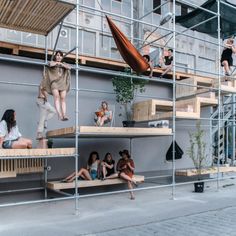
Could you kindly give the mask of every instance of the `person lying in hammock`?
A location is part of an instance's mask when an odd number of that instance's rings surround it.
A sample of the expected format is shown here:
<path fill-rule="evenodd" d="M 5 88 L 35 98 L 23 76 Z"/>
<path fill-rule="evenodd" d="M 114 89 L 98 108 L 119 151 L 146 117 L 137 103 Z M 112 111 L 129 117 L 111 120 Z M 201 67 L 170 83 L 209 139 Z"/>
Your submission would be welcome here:
<path fill-rule="evenodd" d="M 152 78 L 153 74 L 153 66 L 151 61 L 150 60 L 150 56 L 145 54 L 144 56 L 143 54 L 143 57 L 149 65 L 150 71 L 149 77 Z"/>

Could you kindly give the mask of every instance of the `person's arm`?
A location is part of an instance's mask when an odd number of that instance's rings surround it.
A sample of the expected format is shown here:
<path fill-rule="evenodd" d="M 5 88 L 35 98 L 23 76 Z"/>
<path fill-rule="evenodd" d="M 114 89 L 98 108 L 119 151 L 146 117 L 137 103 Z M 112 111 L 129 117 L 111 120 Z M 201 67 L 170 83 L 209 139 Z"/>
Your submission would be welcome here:
<path fill-rule="evenodd" d="M 70 70 L 71 68 L 72 67 L 68 64 L 64 63 L 60 63 L 60 65 L 66 69 Z"/>
<path fill-rule="evenodd" d="M 59 63 L 54 61 L 51 61 L 48 63 L 49 67 L 54 67 L 58 65 L 59 65 Z"/>
<path fill-rule="evenodd" d="M 109 164 L 105 162 L 106 163 L 104 163 L 107 168 L 112 169 L 114 166 L 114 164 L 110 164 L 109 166 Z"/>
<path fill-rule="evenodd" d="M 235 55 L 236 52 L 236 46 L 234 45 L 232 45 L 232 50 Z"/>
<path fill-rule="evenodd" d="M 128 162 L 127 165 L 130 170 L 134 172 L 135 168 L 134 163 L 132 160 Z"/>
<path fill-rule="evenodd" d="M 2 145 L 3 143 L 4 137 L 0 137 L 0 149 L 2 149 Z"/>

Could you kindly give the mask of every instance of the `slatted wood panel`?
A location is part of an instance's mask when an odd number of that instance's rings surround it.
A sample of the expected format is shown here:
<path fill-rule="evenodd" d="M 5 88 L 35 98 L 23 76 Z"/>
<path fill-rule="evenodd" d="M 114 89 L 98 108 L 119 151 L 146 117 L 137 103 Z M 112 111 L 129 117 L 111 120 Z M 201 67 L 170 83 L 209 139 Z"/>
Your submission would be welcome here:
<path fill-rule="evenodd" d="M 195 169 L 186 169 L 184 170 L 178 170 L 176 171 L 176 175 L 181 176 L 193 176 L 198 175 L 197 170 Z M 210 168 L 204 169 L 203 168 L 201 173 L 204 174 L 213 174 L 217 173 L 218 170 L 217 167 L 212 167 Z M 219 167 L 219 172 L 223 173 L 226 172 L 236 172 L 236 167 Z"/>
<path fill-rule="evenodd" d="M 78 188 L 90 187 L 105 186 L 111 185 L 120 184 L 126 183 L 126 181 L 122 179 L 118 178 L 114 178 L 116 179 L 108 179 L 103 181 L 99 180 L 94 180 L 88 181 L 84 180 L 78 181 Z M 75 181 L 70 183 L 68 183 L 57 181 L 52 181 L 54 182 L 49 182 L 47 183 L 47 187 L 50 189 L 56 190 L 69 189 L 75 188 Z M 144 176 L 138 175 L 134 175 L 133 179 L 134 178 L 138 183 L 144 182 Z"/>
<path fill-rule="evenodd" d="M 38 173 L 43 172 L 43 160 L 42 158 L 38 158 L 36 157 L 49 156 L 59 156 L 57 155 L 64 156 L 71 156 L 75 154 L 75 148 L 55 148 L 53 149 L 0 149 L 0 178 L 16 177 L 18 175 L 16 174 Z M 14 159 L 14 157 L 28 157 L 23 159 L 20 158 Z M 2 159 L 4 158 L 12 158 L 10 159 Z"/>
<path fill-rule="evenodd" d="M 171 134 L 171 129 L 165 128 L 139 128 L 131 127 L 133 128 L 119 127 L 105 127 L 85 126 L 79 126 L 79 137 L 84 138 L 90 137 L 91 138 L 117 137 L 118 138 L 143 137 L 162 136 Z M 70 128 L 65 128 L 49 131 L 47 133 L 47 137 L 52 138 L 63 138 L 67 137 L 74 138 L 75 136 L 75 127 L 68 127 Z"/>
<path fill-rule="evenodd" d="M 0 0 L 0 27 L 16 30 L 33 33 L 44 35 L 46 35 L 74 9 L 75 5 L 73 4 L 56 0 Z"/>

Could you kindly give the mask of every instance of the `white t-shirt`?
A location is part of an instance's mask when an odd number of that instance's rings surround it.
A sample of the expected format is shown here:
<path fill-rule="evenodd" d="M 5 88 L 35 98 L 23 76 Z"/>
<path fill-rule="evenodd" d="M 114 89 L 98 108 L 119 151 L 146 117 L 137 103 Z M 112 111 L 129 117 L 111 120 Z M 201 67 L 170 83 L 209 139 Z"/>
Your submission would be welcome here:
<path fill-rule="evenodd" d="M 7 124 L 5 120 L 2 120 L 0 123 L 0 137 L 4 137 L 4 141 L 13 140 L 20 138 L 22 136 L 21 133 L 20 134 L 17 124 L 14 128 L 13 126 L 11 130 L 8 134 L 7 125 Z"/>

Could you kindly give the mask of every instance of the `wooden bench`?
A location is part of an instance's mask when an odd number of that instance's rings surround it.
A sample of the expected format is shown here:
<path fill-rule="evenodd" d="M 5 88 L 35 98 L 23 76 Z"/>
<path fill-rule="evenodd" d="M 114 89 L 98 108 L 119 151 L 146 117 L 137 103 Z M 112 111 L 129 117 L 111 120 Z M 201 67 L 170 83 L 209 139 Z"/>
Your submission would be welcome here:
<path fill-rule="evenodd" d="M 173 111 L 173 102 L 171 101 L 163 100 L 151 99 L 144 101 L 138 102 L 134 104 L 134 120 L 138 122 L 141 121 L 148 121 L 166 119 L 172 119 Z M 210 97 L 203 97 L 197 96 L 192 98 L 180 100 L 176 101 L 176 118 L 185 119 L 199 119 L 201 116 L 201 107 L 206 106 L 212 106 L 217 105 L 218 101 L 212 93 Z"/>
<path fill-rule="evenodd" d="M 38 173 L 42 173 L 44 170 L 44 166 L 43 159 L 39 157 L 41 157 L 48 156 L 46 157 L 61 156 L 73 156 L 75 153 L 75 148 L 55 148 L 51 149 L 0 149 L 0 178 L 16 177 L 18 175 L 16 174 Z"/>
<path fill-rule="evenodd" d="M 176 172 L 175 172 L 177 176 L 194 176 L 198 175 L 197 170 L 195 169 L 185 169 L 183 170 L 176 170 Z M 209 174 L 216 174 L 218 172 L 218 168 L 216 167 L 209 167 L 211 168 L 202 169 L 201 173 L 202 175 Z M 226 167 L 222 166 L 224 167 L 219 167 L 219 171 L 220 173 L 231 172 L 236 172 L 236 167 L 232 166 L 234 167 Z"/>
<path fill-rule="evenodd" d="M 78 188 L 90 187 L 105 186 L 112 185 L 128 183 L 124 180 L 119 178 L 115 178 L 113 179 L 107 179 L 103 181 L 98 179 L 89 181 L 87 180 L 78 180 Z M 58 181 L 54 181 L 52 182 L 48 182 L 47 184 L 47 188 L 54 190 L 72 189 L 75 188 L 75 181 L 70 183 Z M 136 181 L 138 183 L 144 182 L 144 176 L 138 175 L 134 175 L 134 177 L 133 177 Z"/>

